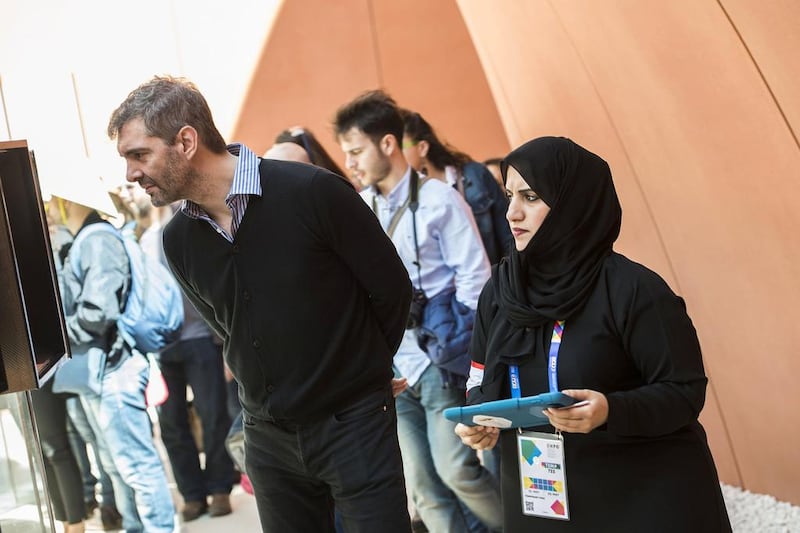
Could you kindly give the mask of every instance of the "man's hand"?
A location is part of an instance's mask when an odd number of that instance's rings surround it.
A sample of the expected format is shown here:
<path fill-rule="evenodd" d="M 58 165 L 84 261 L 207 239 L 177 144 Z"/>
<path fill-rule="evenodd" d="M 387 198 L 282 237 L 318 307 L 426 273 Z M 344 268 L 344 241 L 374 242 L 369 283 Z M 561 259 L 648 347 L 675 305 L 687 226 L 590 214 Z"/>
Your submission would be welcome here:
<path fill-rule="evenodd" d="M 391 381 L 393 397 L 397 397 L 400 394 L 408 387 L 407 378 L 403 377 L 399 378 L 393 378 Z"/>

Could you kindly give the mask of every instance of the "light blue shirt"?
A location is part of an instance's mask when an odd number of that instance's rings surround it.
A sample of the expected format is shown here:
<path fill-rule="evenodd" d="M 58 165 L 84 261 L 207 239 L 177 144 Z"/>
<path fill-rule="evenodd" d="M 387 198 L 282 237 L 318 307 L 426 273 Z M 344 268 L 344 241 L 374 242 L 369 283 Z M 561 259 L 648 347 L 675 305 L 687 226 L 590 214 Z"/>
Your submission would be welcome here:
<path fill-rule="evenodd" d="M 470 208 L 455 188 L 435 179 L 428 179 L 419 191 L 419 207 L 416 213 L 416 224 L 421 272 L 421 285 L 427 296 L 431 298 L 443 291 L 455 288 L 457 300 L 472 309 L 476 309 L 479 295 L 490 275 L 490 266 Z M 392 217 L 408 198 L 410 166 L 403 178 L 387 196 L 381 196 L 373 186 L 359 193 L 371 208 L 375 204 L 376 213 L 384 230 L 388 229 Z M 418 347 L 414 330 L 406 330 L 400 346 L 394 358 L 394 365 L 407 380 L 413 386 L 430 363 L 428 356 Z M 400 219 L 392 236 L 392 240 L 414 286 L 419 289 L 420 281 L 417 271 L 411 210 L 407 209 Z"/>
<path fill-rule="evenodd" d="M 239 143 L 234 143 L 227 146 L 228 152 L 239 157 L 235 169 L 231 188 L 225 200 L 232 213 L 232 228 L 221 228 L 199 205 L 189 200 L 185 200 L 181 209 L 183 213 L 192 218 L 206 220 L 218 233 L 226 238 L 229 242 L 233 242 L 237 230 L 243 218 L 250 195 L 261 196 L 262 192 L 260 178 L 258 157 L 244 145 Z"/>

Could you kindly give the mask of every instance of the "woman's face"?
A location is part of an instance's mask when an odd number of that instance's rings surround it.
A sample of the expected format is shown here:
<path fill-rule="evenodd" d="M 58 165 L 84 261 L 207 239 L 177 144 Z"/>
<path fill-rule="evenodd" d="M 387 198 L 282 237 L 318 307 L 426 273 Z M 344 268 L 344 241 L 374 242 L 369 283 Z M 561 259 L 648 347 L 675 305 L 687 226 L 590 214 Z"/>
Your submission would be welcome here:
<path fill-rule="evenodd" d="M 424 162 L 424 155 L 422 152 L 425 147 L 425 144 L 416 141 L 407 135 L 403 135 L 402 150 L 408 164 L 415 170 L 419 172 L 423 170 Z"/>
<path fill-rule="evenodd" d="M 509 165 L 507 172 L 507 177 L 505 187 L 506 195 L 509 200 L 509 204 L 506 216 L 512 233 L 514 237 L 516 250 L 521 251 L 525 249 L 531 239 L 536 233 L 550 210 L 549 206 L 534 192 L 517 171 Z"/>

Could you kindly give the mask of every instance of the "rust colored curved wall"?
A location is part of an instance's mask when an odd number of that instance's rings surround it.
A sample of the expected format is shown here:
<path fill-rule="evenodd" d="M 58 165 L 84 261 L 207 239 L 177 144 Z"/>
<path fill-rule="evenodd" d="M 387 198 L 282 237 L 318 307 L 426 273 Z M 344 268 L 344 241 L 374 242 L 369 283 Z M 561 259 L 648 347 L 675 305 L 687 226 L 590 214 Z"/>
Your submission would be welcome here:
<path fill-rule="evenodd" d="M 661 272 L 677 292 L 684 296 L 700 336 L 710 383 L 708 401 L 702 416 L 723 481 L 800 504 L 800 472 L 795 445 L 800 435 L 793 398 L 800 367 L 796 352 L 800 343 L 798 298 L 800 285 L 800 248 L 796 237 L 800 216 L 792 201 L 800 191 L 800 152 L 794 132 L 798 125 L 798 38 L 795 28 L 800 6 L 789 1 L 764 3 L 695 1 L 663 2 L 492 2 L 462 0 L 458 2 L 488 75 L 512 145 L 541 134 L 564 134 L 604 156 L 611 165 L 623 204 L 624 220 L 619 250 Z"/>
<path fill-rule="evenodd" d="M 506 154 L 509 146 L 480 63 L 455 2 L 347 0 L 307 0 L 303 2 L 284 2 L 268 37 L 234 131 L 234 138 L 247 143 L 263 154 L 279 131 L 293 125 L 304 125 L 313 131 L 336 161 L 343 164 L 342 152 L 334 140 L 330 124 L 337 108 L 365 90 L 383 88 L 402 106 L 419 111 L 445 140 L 477 159 Z"/>
<path fill-rule="evenodd" d="M 751 2 L 747 0 L 724 0 L 719 3 L 730 19 L 733 29 L 741 35 L 742 41 L 751 55 L 754 64 L 762 75 L 769 91 L 771 92 L 779 109 L 785 116 L 788 125 L 792 131 L 796 141 L 800 127 L 800 52 L 800 32 L 797 25 L 800 20 L 800 6 L 795 0 L 772 0 L 768 2 Z"/>

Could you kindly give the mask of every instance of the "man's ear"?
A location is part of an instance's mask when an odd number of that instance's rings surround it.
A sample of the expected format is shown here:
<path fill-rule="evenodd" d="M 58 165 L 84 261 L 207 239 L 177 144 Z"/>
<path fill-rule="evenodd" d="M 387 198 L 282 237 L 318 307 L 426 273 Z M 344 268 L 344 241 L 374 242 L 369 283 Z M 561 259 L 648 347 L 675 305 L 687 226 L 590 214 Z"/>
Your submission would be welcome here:
<path fill-rule="evenodd" d="M 384 154 L 388 156 L 392 155 L 395 150 L 399 149 L 399 144 L 395 136 L 391 134 L 386 134 L 380 139 L 379 147 Z"/>
<path fill-rule="evenodd" d="M 197 131 L 192 126 L 186 125 L 179 130 L 176 136 L 176 144 L 187 159 L 191 159 L 199 148 L 199 139 Z"/>

